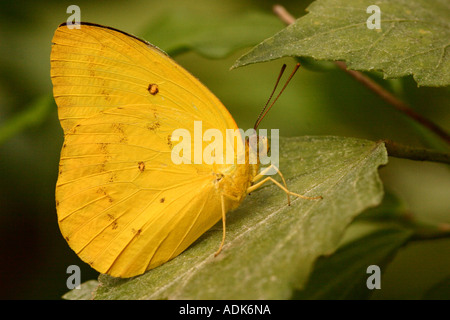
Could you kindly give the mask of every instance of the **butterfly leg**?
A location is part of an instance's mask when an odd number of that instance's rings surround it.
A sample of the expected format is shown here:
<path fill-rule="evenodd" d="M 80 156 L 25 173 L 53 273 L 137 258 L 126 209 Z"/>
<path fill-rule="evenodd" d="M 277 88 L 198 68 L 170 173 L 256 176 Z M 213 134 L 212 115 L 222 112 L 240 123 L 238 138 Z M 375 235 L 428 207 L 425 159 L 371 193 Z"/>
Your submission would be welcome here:
<path fill-rule="evenodd" d="M 262 186 L 265 182 L 270 181 L 274 183 L 284 191 L 288 196 L 288 204 L 290 205 L 289 195 L 292 195 L 303 199 L 312 200 L 322 199 L 322 196 L 312 197 L 305 196 L 303 195 L 297 194 L 288 190 L 286 184 L 285 180 L 283 176 L 280 171 L 276 167 L 272 165 L 265 169 L 259 174 L 255 176 L 252 182 L 257 182 L 255 181 L 261 180 L 264 175 L 269 169 L 269 168 L 274 167 L 277 171 L 277 172 L 283 180 L 284 186 L 282 185 L 277 181 L 270 177 L 267 177 L 261 181 L 258 182 L 249 187 L 247 190 L 248 193 L 252 192 Z"/>
<path fill-rule="evenodd" d="M 238 201 L 240 200 L 236 197 L 230 195 L 224 194 L 223 195 L 222 193 L 221 198 L 222 217 L 223 231 L 222 240 L 218 250 L 216 252 L 214 256 L 216 257 L 221 251 L 225 242 L 226 232 L 226 214 L 225 201 L 225 197 L 229 198 L 234 201 Z"/>
<path fill-rule="evenodd" d="M 273 168 L 276 170 L 276 171 L 280 176 L 283 182 L 285 188 L 287 191 L 287 185 L 285 180 L 284 177 L 279 170 L 275 165 L 271 164 L 270 166 L 265 168 L 257 175 L 253 178 L 252 183 L 254 183 L 263 178 L 267 172 Z M 288 205 L 290 205 L 290 200 L 289 193 L 285 193 L 287 194 L 288 201 Z M 257 189 L 256 187 L 255 189 Z"/>
<path fill-rule="evenodd" d="M 218 250 L 216 252 L 214 256 L 216 257 L 221 251 L 225 241 L 226 231 L 226 218 L 225 203 L 224 196 L 222 193 L 221 198 L 222 217 L 223 231 L 222 240 Z"/>

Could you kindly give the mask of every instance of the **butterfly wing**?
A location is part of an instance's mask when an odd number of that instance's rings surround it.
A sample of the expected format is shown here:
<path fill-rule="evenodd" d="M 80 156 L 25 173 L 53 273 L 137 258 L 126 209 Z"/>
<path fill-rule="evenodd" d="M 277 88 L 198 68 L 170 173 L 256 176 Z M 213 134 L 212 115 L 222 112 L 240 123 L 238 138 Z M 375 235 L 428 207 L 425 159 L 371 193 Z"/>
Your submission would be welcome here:
<path fill-rule="evenodd" d="M 193 118 L 204 121 L 206 126 L 213 124 L 217 129 L 237 128 L 233 118 L 222 104 L 201 82 L 152 44 L 116 29 L 83 22 L 80 29 L 70 29 L 64 24 L 58 27 L 52 40 L 51 69 L 54 96 L 57 103 L 60 121 L 65 132 L 77 124 L 80 120 L 107 109 L 117 107 L 159 105 L 167 109 L 190 114 Z M 158 93 L 153 95 L 149 93 L 149 87 L 152 83 L 158 85 Z"/>
<path fill-rule="evenodd" d="M 221 218 L 220 193 L 214 185 L 213 167 L 204 163 L 175 165 L 171 159 L 171 133 L 178 128 L 184 128 L 192 132 L 194 120 L 202 120 L 203 129 L 214 128 L 224 131 L 238 128 L 226 109 L 214 95 L 196 79 L 159 49 L 140 39 L 112 28 L 83 23 L 80 29 L 69 29 L 63 24 L 55 31 L 51 56 L 51 74 L 60 122 L 65 134 L 56 189 L 56 199 L 59 225 L 63 235 L 73 250 L 86 262 L 100 272 L 121 277 L 129 277 L 140 274 L 169 260 L 180 253 Z"/>

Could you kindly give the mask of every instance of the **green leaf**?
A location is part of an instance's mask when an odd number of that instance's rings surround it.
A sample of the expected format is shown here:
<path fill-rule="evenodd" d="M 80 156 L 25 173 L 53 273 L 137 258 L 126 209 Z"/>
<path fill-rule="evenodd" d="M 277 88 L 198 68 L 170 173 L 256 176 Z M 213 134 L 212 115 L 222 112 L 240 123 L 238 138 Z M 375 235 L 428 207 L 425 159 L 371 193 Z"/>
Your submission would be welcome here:
<path fill-rule="evenodd" d="M 284 24 L 272 15 L 261 12 L 252 11 L 244 12 L 221 12 L 217 14 L 191 10 L 173 8 L 169 11 L 161 14 L 159 18 L 154 20 L 145 28 L 143 36 L 151 42 L 164 50 L 172 56 L 185 51 L 192 50 L 204 56 L 211 58 L 223 58 L 235 51 L 242 48 L 254 46 L 268 36 L 282 29 Z"/>
<path fill-rule="evenodd" d="M 103 299 L 279 299 L 289 298 L 294 288 L 301 287 L 307 278 L 314 260 L 320 255 L 334 251 L 344 230 L 353 217 L 368 207 L 380 203 L 383 191 L 377 172 L 378 166 L 387 162 L 384 145 L 357 139 L 330 137 L 305 137 L 280 140 L 281 159 L 280 167 L 291 190 L 312 195 L 321 195 L 325 198 L 320 201 L 295 200 L 290 207 L 286 205 L 286 195 L 275 186 L 270 185 L 251 195 L 246 202 L 227 219 L 227 242 L 219 257 L 213 258 L 222 234 L 220 225 L 208 232 L 183 254 L 162 266 L 132 280 L 114 279 L 105 275 L 98 278 L 101 284 L 94 298 Z"/>
<path fill-rule="evenodd" d="M 227 235 L 225 245 L 219 256 L 213 257 L 223 236 L 220 223 L 207 232 L 182 254 L 161 266 L 135 278 L 119 279 L 103 275 L 99 277 L 100 285 L 95 294 L 95 299 L 289 299 L 294 289 L 302 288 L 307 279 L 316 258 L 322 255 L 331 253 L 336 249 L 344 231 L 353 218 L 367 208 L 379 204 L 383 195 L 383 188 L 376 168 L 388 162 L 384 144 L 359 139 L 335 137 L 280 138 L 280 168 L 287 181 L 289 189 L 295 192 L 312 196 L 323 195 L 323 200 L 312 200 L 292 199 L 291 207 L 287 205 L 286 194 L 273 184 L 268 184 L 249 195 L 239 208 L 227 215 Z"/>
<path fill-rule="evenodd" d="M 450 35 L 450 2 L 446 0 L 427 1 L 423 0 L 317 0 L 308 7 L 309 13 L 272 37 L 267 39 L 236 61 L 233 68 L 259 62 L 268 61 L 287 56 L 308 56 L 320 60 L 345 60 L 350 69 L 359 70 L 381 70 L 386 78 L 391 78 L 412 75 L 420 86 L 445 86 L 450 84 L 450 54 L 448 50 Z M 368 29 L 366 22 L 371 15 L 365 11 L 371 5 L 377 5 L 381 11 L 381 29 Z"/>
<path fill-rule="evenodd" d="M 62 298 L 68 300 L 91 300 L 93 299 L 93 295 L 95 291 L 99 284 L 98 281 L 94 280 L 89 280 L 80 285 L 80 289 L 74 289 L 65 294 Z"/>
<path fill-rule="evenodd" d="M 304 290 L 298 291 L 294 294 L 294 299 L 320 299 L 324 300 L 337 299 L 368 299 L 373 291 L 367 288 L 366 282 L 370 274 L 367 274 L 367 268 L 371 265 L 375 265 L 379 266 L 382 272 L 387 264 L 400 247 L 404 245 L 413 234 L 412 230 L 401 228 L 386 228 L 374 232 L 345 245 L 337 250 L 334 254 L 328 257 L 320 257 L 316 263 L 314 270 Z"/>

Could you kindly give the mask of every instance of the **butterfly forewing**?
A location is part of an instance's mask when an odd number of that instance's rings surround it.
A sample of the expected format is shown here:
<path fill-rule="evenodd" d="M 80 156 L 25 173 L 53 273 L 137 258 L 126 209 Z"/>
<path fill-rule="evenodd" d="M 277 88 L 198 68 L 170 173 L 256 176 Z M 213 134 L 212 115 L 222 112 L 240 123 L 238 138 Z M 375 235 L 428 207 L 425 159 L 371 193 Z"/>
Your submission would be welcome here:
<path fill-rule="evenodd" d="M 159 49 L 140 39 L 115 29 L 91 24 L 82 24 L 80 29 L 69 29 L 62 24 L 54 34 L 51 57 L 51 75 L 55 100 L 58 106 L 59 118 L 65 134 L 56 189 L 56 200 L 60 229 L 71 247 L 83 260 L 100 272 L 122 277 L 134 276 L 159 265 L 176 256 L 221 218 L 220 191 L 215 188 L 212 166 L 204 163 L 175 165 L 171 158 L 173 143 L 170 138 L 174 129 L 183 128 L 193 132 L 194 121 L 202 121 L 203 130 L 214 128 L 223 131 L 238 128 L 226 109 L 208 89 Z"/>

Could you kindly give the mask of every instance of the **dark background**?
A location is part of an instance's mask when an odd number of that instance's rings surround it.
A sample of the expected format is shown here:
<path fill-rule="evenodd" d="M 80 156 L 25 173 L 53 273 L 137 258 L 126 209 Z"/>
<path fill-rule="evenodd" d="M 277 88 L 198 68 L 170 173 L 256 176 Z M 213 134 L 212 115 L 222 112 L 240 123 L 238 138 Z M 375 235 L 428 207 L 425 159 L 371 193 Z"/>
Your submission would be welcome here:
<path fill-rule="evenodd" d="M 12 135 L 0 145 L 0 299 L 59 299 L 66 292 L 67 266 L 73 264 L 81 266 L 82 282 L 96 278 L 98 274 L 80 260 L 69 248 L 58 229 L 54 198 L 54 191 L 63 136 L 57 116 L 56 107 L 53 103 L 50 111 L 30 115 L 32 124 Z M 16 116 L 32 107 L 39 99 L 51 99 L 50 60 L 51 41 L 55 28 L 67 19 L 66 8 L 73 3 L 81 7 L 81 20 L 114 27 L 139 36 L 165 49 L 162 45 L 153 42 L 151 32 L 144 29 L 151 21 L 175 10 L 184 12 L 189 22 L 189 15 L 219 15 L 229 16 L 230 12 L 257 10 L 271 13 L 272 1 L 173 1 L 111 1 L 105 2 L 81 1 L 51 1 L 0 1 L 0 129 L 13 121 Z M 261 127 L 280 128 L 280 136 L 313 135 L 336 135 L 374 139 L 389 138 L 405 144 L 424 147 L 441 147 L 436 138 L 422 130 L 340 70 L 318 72 L 302 69 L 296 76 L 276 106 Z M 250 127 L 267 99 L 282 63 L 288 63 L 288 70 L 294 66 L 295 59 L 284 59 L 229 71 L 229 66 L 248 49 L 243 48 L 224 59 L 208 59 L 190 51 L 176 56 L 176 60 L 208 86 L 228 108 L 241 129 Z M 404 200 L 412 215 L 421 221 L 433 224 L 450 222 L 450 173 L 447 166 L 434 163 L 423 163 L 390 158 L 390 164 L 379 171 L 386 188 Z M 425 291 L 448 275 L 450 269 L 449 240 L 444 239 L 412 244 L 401 250 L 383 275 L 383 288 L 374 295 L 374 299 L 419 299 Z M 450 121 L 448 88 L 418 88 L 410 76 L 404 79 L 380 82 L 389 89 L 394 89 L 417 111 L 448 130 Z M 310 1 L 278 1 L 297 17 L 303 15 Z M 182 31 L 178 25 L 166 35 L 170 37 Z M 280 22 L 280 30 L 285 26 Z"/>

